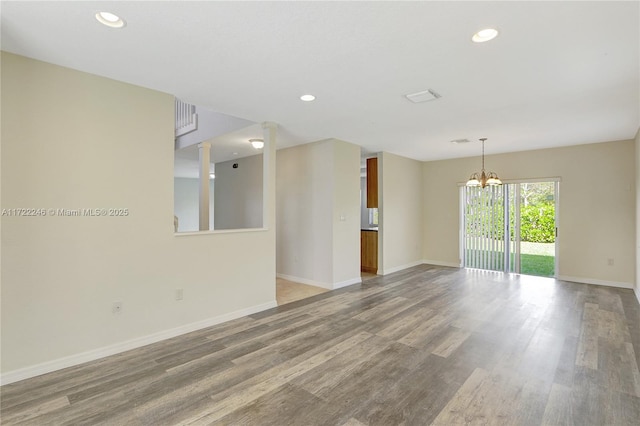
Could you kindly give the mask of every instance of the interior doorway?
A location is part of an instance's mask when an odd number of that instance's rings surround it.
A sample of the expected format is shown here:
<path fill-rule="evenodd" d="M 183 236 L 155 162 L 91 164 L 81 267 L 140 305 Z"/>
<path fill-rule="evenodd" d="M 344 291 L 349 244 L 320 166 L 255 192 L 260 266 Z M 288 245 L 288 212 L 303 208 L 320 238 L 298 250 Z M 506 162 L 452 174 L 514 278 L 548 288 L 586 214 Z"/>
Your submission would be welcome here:
<path fill-rule="evenodd" d="M 461 195 L 461 222 L 462 226 L 461 241 L 463 263 L 465 267 L 551 277 L 557 276 L 557 212 L 559 184 L 556 180 L 542 180 L 504 184 L 500 186 L 478 187 L 463 187 Z"/>

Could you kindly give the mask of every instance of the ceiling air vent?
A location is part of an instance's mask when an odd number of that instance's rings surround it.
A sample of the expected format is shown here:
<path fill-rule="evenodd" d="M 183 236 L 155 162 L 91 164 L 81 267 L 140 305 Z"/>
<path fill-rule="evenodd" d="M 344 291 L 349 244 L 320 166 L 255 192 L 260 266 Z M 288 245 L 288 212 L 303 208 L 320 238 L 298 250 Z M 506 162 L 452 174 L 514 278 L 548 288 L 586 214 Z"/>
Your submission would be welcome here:
<path fill-rule="evenodd" d="M 431 101 L 436 100 L 442 96 L 431 89 L 427 90 L 423 91 L 406 95 L 405 95 L 407 99 L 414 103 L 419 103 Z"/>
<path fill-rule="evenodd" d="M 463 144 L 468 143 L 471 141 L 465 138 L 463 139 L 458 139 L 449 141 L 454 144 Z"/>

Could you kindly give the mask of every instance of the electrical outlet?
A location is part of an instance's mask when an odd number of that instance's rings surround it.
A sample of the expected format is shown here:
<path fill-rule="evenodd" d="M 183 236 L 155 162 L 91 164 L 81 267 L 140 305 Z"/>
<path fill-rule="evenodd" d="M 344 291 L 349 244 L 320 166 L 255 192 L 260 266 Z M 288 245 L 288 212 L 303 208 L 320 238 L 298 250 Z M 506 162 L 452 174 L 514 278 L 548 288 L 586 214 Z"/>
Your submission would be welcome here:
<path fill-rule="evenodd" d="M 183 289 L 181 288 L 179 288 L 175 290 L 175 300 L 180 301 L 178 300 L 183 300 Z"/>
<path fill-rule="evenodd" d="M 112 313 L 115 314 L 120 314 L 122 311 L 122 302 L 113 302 L 112 307 Z"/>

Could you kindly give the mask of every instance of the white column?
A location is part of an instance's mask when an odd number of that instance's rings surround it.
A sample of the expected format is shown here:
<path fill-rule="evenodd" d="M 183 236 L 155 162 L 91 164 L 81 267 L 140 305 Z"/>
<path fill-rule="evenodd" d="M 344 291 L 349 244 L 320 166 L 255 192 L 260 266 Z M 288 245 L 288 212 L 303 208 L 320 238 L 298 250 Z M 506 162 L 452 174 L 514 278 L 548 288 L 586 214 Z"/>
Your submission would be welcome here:
<path fill-rule="evenodd" d="M 199 231 L 209 231 L 209 211 L 210 199 L 209 195 L 210 175 L 210 153 L 211 143 L 202 143 L 198 144 L 199 152 Z"/>
<path fill-rule="evenodd" d="M 269 228 L 275 225 L 275 192 L 271 193 L 270 188 L 275 187 L 275 157 L 277 133 L 277 124 L 273 122 L 262 122 L 264 147 L 263 150 L 263 195 L 263 219 L 262 228 Z"/>

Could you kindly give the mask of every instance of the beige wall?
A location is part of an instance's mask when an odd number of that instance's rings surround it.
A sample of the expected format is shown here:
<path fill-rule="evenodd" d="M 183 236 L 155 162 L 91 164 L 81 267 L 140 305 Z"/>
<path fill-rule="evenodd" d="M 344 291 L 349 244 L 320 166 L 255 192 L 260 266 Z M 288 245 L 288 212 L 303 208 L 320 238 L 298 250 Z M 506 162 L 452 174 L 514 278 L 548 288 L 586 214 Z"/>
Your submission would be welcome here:
<path fill-rule="evenodd" d="M 278 274 L 306 280 L 310 283 L 327 286 L 332 283 L 332 204 L 333 176 L 329 169 L 333 159 L 332 145 L 327 141 L 323 141 L 285 149 L 277 150 L 276 192 L 277 206 L 276 210 L 277 220 L 277 253 L 276 257 Z"/>
<path fill-rule="evenodd" d="M 359 212 L 360 170 L 359 147 L 342 141 L 330 139 L 277 151 L 277 272 L 281 277 L 312 285 L 334 288 L 359 281 L 360 254 L 359 250 L 360 244 L 359 234 L 360 224 Z"/>
<path fill-rule="evenodd" d="M 379 258 L 379 274 L 387 274 L 422 262 L 423 208 L 423 200 L 422 162 L 384 152 L 378 155 L 379 179 L 379 198 L 379 224 L 379 243 L 382 248 Z"/>
<path fill-rule="evenodd" d="M 497 172 L 503 180 L 560 177 L 559 236 L 559 277 L 595 283 L 632 286 L 634 282 L 635 266 L 635 214 L 634 141 L 620 141 L 487 156 L 486 161 L 487 169 Z M 457 184 L 464 182 L 468 176 L 480 167 L 480 157 L 428 162 L 423 164 L 425 221 L 423 258 L 433 262 L 454 265 L 459 264 L 459 189 Z M 609 267 L 606 261 L 610 258 L 614 259 L 614 265 Z"/>
<path fill-rule="evenodd" d="M 333 213 L 332 217 L 333 227 L 333 279 L 334 287 L 339 287 L 346 284 L 360 281 L 360 150 L 359 146 L 342 141 L 335 140 L 333 155 L 334 159 L 333 174 Z"/>
<path fill-rule="evenodd" d="M 269 231 L 173 236 L 173 96 L 9 54 L 2 54 L 2 208 L 128 208 L 128 217 L 2 217 L 2 307 L 1 319 L 3 383 L 90 359 L 244 314 L 275 305 L 275 235 L 274 226 L 275 144 L 270 145 L 267 207 Z M 111 303 L 122 301 L 123 313 L 114 316 Z M 175 288 L 184 289 L 184 301 L 175 301 Z"/>

